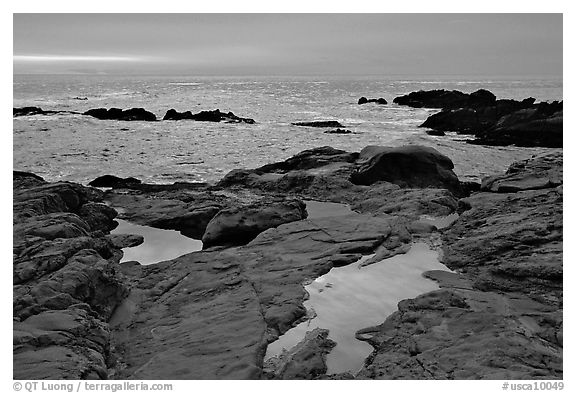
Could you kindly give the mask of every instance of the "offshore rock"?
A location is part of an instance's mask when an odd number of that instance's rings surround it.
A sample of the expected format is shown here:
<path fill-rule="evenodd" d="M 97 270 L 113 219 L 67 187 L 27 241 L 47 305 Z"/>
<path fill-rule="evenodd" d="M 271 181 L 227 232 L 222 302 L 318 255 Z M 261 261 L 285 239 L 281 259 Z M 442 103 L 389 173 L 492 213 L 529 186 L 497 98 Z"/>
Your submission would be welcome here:
<path fill-rule="evenodd" d="M 386 105 L 388 103 L 384 98 L 372 99 L 368 99 L 365 97 L 361 97 L 358 102 L 359 105 L 362 105 L 368 103 L 374 103 L 382 105 Z"/>
<path fill-rule="evenodd" d="M 353 133 L 349 130 L 338 128 L 334 130 L 330 130 L 324 131 L 324 133 L 331 134 L 349 134 Z"/>
<path fill-rule="evenodd" d="M 117 108 L 112 108 L 108 109 L 104 108 L 99 108 L 95 109 L 91 109 L 83 113 L 85 115 L 91 116 L 96 118 L 100 120 L 109 120 L 132 121 L 157 121 L 156 115 L 148 111 L 143 108 L 133 108 L 124 110 Z"/>
<path fill-rule="evenodd" d="M 535 104 L 535 98 L 529 98 L 519 101 L 506 99 L 502 100 L 496 100 L 493 94 L 484 90 L 480 90 L 467 96 L 463 93 L 433 90 L 412 93 L 407 96 L 399 97 L 399 102 L 403 102 L 407 105 L 441 108 L 441 111 L 428 117 L 420 127 L 430 128 L 436 132 L 427 131 L 428 134 L 441 136 L 443 131 L 451 131 L 463 134 L 475 135 L 476 139 L 468 142 L 473 144 L 492 145 L 514 145 L 526 147 L 540 146 L 545 147 L 562 147 L 563 115 L 562 102 L 555 101 L 551 103 L 543 102 Z"/>
<path fill-rule="evenodd" d="M 324 127 L 328 127 L 335 128 L 344 127 L 342 124 L 337 121 L 312 121 L 310 122 L 298 122 L 292 123 L 292 125 L 310 127 L 317 127 L 321 128 Z"/>
<path fill-rule="evenodd" d="M 193 115 L 190 111 L 182 112 L 178 112 L 174 109 L 169 109 L 163 118 L 163 120 L 189 120 L 204 121 L 217 122 L 224 121 L 230 123 L 242 123 L 253 124 L 255 123 L 254 119 L 238 117 L 234 113 L 230 112 L 226 113 L 222 112 L 218 109 L 211 111 L 202 111 Z"/>
<path fill-rule="evenodd" d="M 399 105 L 404 105 L 417 108 L 449 108 L 478 107 L 492 105 L 496 100 L 494 94 L 486 90 L 482 89 L 470 94 L 454 90 L 450 91 L 444 90 L 436 90 L 412 92 L 406 95 L 394 98 L 393 102 Z"/>
<path fill-rule="evenodd" d="M 132 177 L 124 178 L 119 177 L 112 175 L 104 175 L 99 177 L 87 184 L 91 185 L 89 186 L 98 187 L 125 188 L 135 184 L 142 184 L 141 180 Z"/>

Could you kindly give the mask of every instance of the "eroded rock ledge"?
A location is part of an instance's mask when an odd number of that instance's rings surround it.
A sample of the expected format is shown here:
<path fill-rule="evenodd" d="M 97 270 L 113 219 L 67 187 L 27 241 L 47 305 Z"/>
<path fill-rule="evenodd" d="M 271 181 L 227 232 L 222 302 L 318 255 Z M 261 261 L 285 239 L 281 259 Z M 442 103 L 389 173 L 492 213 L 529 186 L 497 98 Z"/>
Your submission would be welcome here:
<path fill-rule="evenodd" d="M 429 272 L 427 276 L 438 281 L 442 289 L 399 303 L 399 310 L 379 326 L 359 331 L 358 337 L 366 340 L 375 348 L 359 378 L 394 379 L 561 379 L 563 374 L 562 257 L 562 154 L 553 154 L 511 165 L 507 174 L 490 178 L 484 182 L 482 191 L 460 201 L 462 213 L 454 225 L 443 232 L 444 263 L 458 273 Z"/>
<path fill-rule="evenodd" d="M 128 293 L 128 289 L 117 274 L 118 262 L 122 254 L 107 234 L 114 225 L 115 210 L 99 203 L 102 199 L 102 193 L 73 183 L 48 183 L 38 176 L 22 172 L 15 172 L 13 178 L 14 208 L 13 247 L 14 379 L 78 379 L 107 378 L 111 362 L 110 343 L 110 331 L 107 322 L 116 307 Z"/>
<path fill-rule="evenodd" d="M 217 185 L 154 186 L 132 181 L 114 183 L 115 189 L 104 192 L 69 183 L 47 183 L 36 176 L 19 172 L 14 174 L 14 310 L 14 368 L 17 379 L 64 378 L 64 374 L 79 378 L 161 379 L 353 378 L 350 374 L 326 377 L 324 359 L 331 346 L 321 330 L 294 352 L 264 372 L 263 360 L 267 345 L 305 317 L 303 283 L 328 272 L 332 267 L 356 262 L 363 254 L 376 253 L 375 262 L 406 250 L 413 238 L 430 235 L 415 223 L 421 215 L 445 216 L 459 209 L 463 216 L 443 233 L 447 266 L 462 270 L 462 274 L 429 273 L 444 289 L 399 303 L 399 310 L 381 325 L 358 333 L 376 348 L 359 378 L 555 378 L 562 374 L 561 238 L 561 155 L 515 165 L 508 175 L 485 182 L 484 190 L 459 201 L 452 192 L 461 193 L 449 159 L 428 148 L 394 149 L 371 146 L 356 154 L 326 147 L 305 151 L 284 161 L 254 169 L 230 171 Z M 179 230 L 191 237 L 202 238 L 221 215 L 229 227 L 257 229 L 240 245 L 225 241 L 211 248 L 152 265 L 117 264 L 124 240 L 108 236 L 117 212 L 100 203 L 103 199 L 120 210 L 122 218 L 140 224 Z M 307 219 L 302 202 L 310 199 L 346 203 L 353 209 L 349 215 Z M 370 167 L 375 177 L 367 184 L 354 184 L 353 177 Z M 379 154 L 401 154 L 380 171 Z M 409 176 L 402 175 L 409 160 L 417 160 Z M 256 226 L 246 222 L 246 215 L 261 220 Z M 479 354 L 470 358 L 470 345 Z M 392 168 L 396 161 L 402 170 Z"/>

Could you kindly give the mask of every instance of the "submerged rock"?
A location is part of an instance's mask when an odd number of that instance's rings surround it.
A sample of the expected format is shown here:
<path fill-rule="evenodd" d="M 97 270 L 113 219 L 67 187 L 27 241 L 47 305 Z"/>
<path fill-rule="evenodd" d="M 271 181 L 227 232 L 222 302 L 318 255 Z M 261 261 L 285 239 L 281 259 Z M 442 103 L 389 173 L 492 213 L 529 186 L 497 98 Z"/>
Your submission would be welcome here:
<path fill-rule="evenodd" d="M 444 136 L 446 135 L 444 131 L 438 130 L 428 130 L 425 132 L 429 135 L 436 136 Z"/>
<path fill-rule="evenodd" d="M 330 130 L 324 131 L 324 133 L 333 134 L 349 134 L 353 133 L 349 130 L 338 128 L 334 130 Z"/>
<path fill-rule="evenodd" d="M 292 125 L 310 127 L 321 127 L 319 128 L 326 127 L 337 128 L 344 127 L 342 124 L 337 121 L 312 121 L 308 122 L 298 122 L 292 123 Z"/>

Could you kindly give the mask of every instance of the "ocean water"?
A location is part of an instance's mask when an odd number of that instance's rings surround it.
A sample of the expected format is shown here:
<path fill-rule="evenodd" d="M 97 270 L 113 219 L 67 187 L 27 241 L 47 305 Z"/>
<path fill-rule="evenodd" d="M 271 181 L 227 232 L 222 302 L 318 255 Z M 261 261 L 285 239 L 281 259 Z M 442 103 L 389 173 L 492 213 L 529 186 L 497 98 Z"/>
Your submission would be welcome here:
<path fill-rule="evenodd" d="M 320 77 L 233 77 L 65 75 L 14 75 L 13 107 L 38 106 L 44 109 L 79 111 L 100 107 L 142 107 L 162 118 L 168 109 L 199 111 L 216 109 L 255 119 L 257 124 L 231 124 L 187 121 L 145 122 L 104 121 L 85 116 L 68 114 L 20 117 L 13 120 L 13 169 L 35 172 L 50 181 L 63 180 L 85 183 L 103 174 L 137 177 L 147 182 L 202 181 L 214 182 L 234 168 L 250 168 L 285 159 L 305 149 L 328 145 L 350 151 L 357 151 L 370 144 L 393 146 L 408 144 L 421 144 L 431 146 L 450 157 L 455 164 L 455 171 L 463 180 L 478 180 L 484 176 L 505 170 L 510 163 L 549 150 L 541 148 L 485 147 L 465 144 L 462 136 L 433 137 L 417 126 L 436 110 L 401 107 L 391 103 L 394 97 L 421 89 L 457 89 L 468 93 L 484 87 L 495 93 L 497 97 L 522 99 L 531 96 L 539 101 L 562 100 L 562 80 L 537 79 L 447 77 L 442 78 Z M 337 120 L 354 133 L 344 135 L 326 134 L 320 129 L 292 126 L 292 121 Z M 391 104 L 383 106 L 372 104 L 356 105 L 360 96 L 386 99 Z"/>

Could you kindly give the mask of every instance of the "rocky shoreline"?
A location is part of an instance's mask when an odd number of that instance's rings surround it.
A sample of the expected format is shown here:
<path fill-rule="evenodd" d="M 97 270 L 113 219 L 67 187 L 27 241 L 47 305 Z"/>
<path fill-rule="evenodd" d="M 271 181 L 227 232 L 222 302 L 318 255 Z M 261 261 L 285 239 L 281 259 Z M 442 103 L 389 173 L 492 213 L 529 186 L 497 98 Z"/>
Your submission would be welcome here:
<path fill-rule="evenodd" d="M 233 170 L 215 185 L 184 183 L 163 186 L 143 184 L 136 179 L 107 178 L 100 186 L 113 187 L 105 191 L 68 182 L 48 183 L 34 174 L 13 172 L 14 200 L 14 379 L 262 379 L 364 378 L 369 379 L 562 379 L 562 154 L 552 154 L 513 164 L 505 175 L 496 174 L 479 185 L 462 184 L 455 175 L 451 160 L 429 147 L 415 146 L 397 148 L 370 146 L 357 153 L 323 147 L 304 151 L 284 161 L 256 168 Z M 356 334 L 375 348 L 358 374 L 327 375 L 323 358 L 333 346 L 324 330 L 314 332 L 286 358 L 264 366 L 266 346 L 306 317 L 304 283 L 328 272 L 333 267 L 354 263 L 364 255 L 375 254 L 370 263 L 385 263 L 385 259 L 408 250 L 414 239 L 442 239 L 443 263 L 455 272 L 427 272 L 442 289 L 400 302 L 398 310 L 378 326 L 364 328 Z M 152 265 L 121 263 L 122 247 L 139 243 L 140 239 L 110 235 L 116 217 L 142 225 L 177 230 L 189 237 L 204 240 L 204 250 Z M 307 219 L 306 200 L 348 204 L 354 214 Z M 457 211 L 460 215 L 454 224 L 443 229 L 420 223 L 421 216 L 444 217 Z"/>

